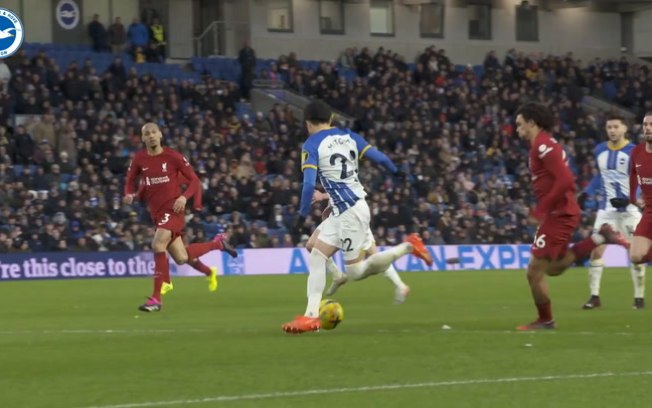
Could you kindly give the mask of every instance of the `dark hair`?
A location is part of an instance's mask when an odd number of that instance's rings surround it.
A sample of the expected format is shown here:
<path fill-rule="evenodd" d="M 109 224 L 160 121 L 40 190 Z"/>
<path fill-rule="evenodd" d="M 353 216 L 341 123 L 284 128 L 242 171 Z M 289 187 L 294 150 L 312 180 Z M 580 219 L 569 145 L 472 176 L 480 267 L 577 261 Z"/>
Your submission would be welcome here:
<path fill-rule="evenodd" d="M 619 121 L 626 126 L 628 126 L 627 120 L 626 120 L 624 116 L 617 114 L 611 114 L 607 115 L 605 123 L 609 121 L 617 120 Z"/>
<path fill-rule="evenodd" d="M 312 100 L 304 109 L 303 115 L 305 120 L 310 122 L 314 125 L 321 124 L 325 124 L 330 122 L 332 118 L 332 111 L 329 105 L 324 102 L 320 100 Z"/>
<path fill-rule="evenodd" d="M 521 115 L 525 121 L 532 121 L 540 128 L 545 131 L 551 131 L 554 126 L 554 119 L 553 115 L 548 107 L 542 104 L 534 102 L 529 102 L 519 107 L 515 116 Z"/>

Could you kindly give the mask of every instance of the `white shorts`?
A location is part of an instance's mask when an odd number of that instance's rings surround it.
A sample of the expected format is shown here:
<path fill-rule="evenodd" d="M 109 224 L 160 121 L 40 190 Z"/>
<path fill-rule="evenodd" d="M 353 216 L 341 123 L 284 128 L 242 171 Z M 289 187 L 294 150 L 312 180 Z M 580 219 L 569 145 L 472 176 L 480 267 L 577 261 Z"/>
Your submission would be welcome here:
<path fill-rule="evenodd" d="M 642 215 L 639 210 L 622 212 L 602 210 L 598 210 L 593 230 L 598 231 L 603 224 L 606 223 L 612 226 L 616 231 L 620 231 L 630 242 L 635 229 L 641 219 Z"/>
<path fill-rule="evenodd" d="M 342 252 L 345 261 L 357 259 L 361 251 L 369 250 L 374 245 L 374 240 L 370 225 L 370 211 L 365 199 L 359 199 L 355 205 L 337 216 L 331 215 L 318 226 L 316 230 L 320 231 L 318 239 L 325 243 L 339 248 Z"/>

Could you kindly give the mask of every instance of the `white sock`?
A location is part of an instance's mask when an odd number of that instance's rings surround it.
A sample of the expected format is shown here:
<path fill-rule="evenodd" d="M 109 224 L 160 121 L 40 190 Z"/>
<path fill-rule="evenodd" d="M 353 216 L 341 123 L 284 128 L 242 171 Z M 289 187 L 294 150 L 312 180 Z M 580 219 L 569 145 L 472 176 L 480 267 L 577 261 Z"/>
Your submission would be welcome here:
<path fill-rule="evenodd" d="M 319 308 L 322 298 L 322 294 L 326 285 L 326 264 L 327 259 L 325 255 L 318 250 L 314 249 L 309 254 L 308 262 L 309 274 L 307 285 L 307 290 L 308 302 L 305 314 L 305 316 L 314 317 L 319 317 Z"/>
<path fill-rule="evenodd" d="M 391 263 L 390 265 L 384 273 L 385 276 L 394 284 L 396 288 L 403 288 L 407 285 L 402 281 L 395 268 Z"/>
<path fill-rule="evenodd" d="M 631 269 L 631 274 L 634 287 L 634 298 L 644 298 L 645 290 L 645 279 L 646 269 L 645 271 L 646 264 L 639 264 L 637 265 L 632 265 L 630 271 Z"/>
<path fill-rule="evenodd" d="M 411 244 L 407 243 L 403 243 L 385 251 L 376 253 L 369 257 L 364 263 L 364 269 L 360 278 L 361 279 L 369 276 L 387 271 L 392 263 L 399 258 L 412 252 L 413 248 Z"/>
<path fill-rule="evenodd" d="M 342 278 L 343 274 L 343 272 L 339 270 L 339 269 L 334 261 L 332 257 L 326 261 L 326 270 L 328 274 L 330 274 L 333 280 L 337 280 Z"/>
<path fill-rule="evenodd" d="M 604 268 L 604 263 L 601 259 L 599 260 L 591 260 L 589 268 L 589 284 L 590 288 L 591 296 L 599 296 L 601 279 Z"/>

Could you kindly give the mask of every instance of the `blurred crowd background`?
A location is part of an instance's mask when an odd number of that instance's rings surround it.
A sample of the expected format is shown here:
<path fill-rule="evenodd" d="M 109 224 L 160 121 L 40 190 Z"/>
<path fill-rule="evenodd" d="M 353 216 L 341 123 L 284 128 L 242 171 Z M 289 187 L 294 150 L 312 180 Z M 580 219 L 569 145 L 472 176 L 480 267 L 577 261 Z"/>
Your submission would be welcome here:
<path fill-rule="evenodd" d="M 0 63 L 0 252 L 148 250 L 154 229 L 143 204 L 122 205 L 123 184 L 130 157 L 141 147 L 140 128 L 147 120 L 160 124 L 166 145 L 187 155 L 203 183 L 204 207 L 200 212 L 187 211 L 186 241 L 205 241 L 225 231 L 236 246 L 249 248 L 302 246 L 320 218 L 321 207 L 316 208 L 298 236 L 288 232 L 296 216 L 301 186 L 300 149 L 307 132 L 288 107 L 279 104 L 266 114 L 237 108 L 247 100 L 254 78 L 285 82 L 287 87 L 306 96 L 320 98 L 355 119 L 353 127 L 409 175 L 408 179 L 396 179 L 371 163 L 362 161 L 360 174 L 373 215 L 373 228 L 379 246 L 399 243 L 406 233 L 418 231 L 427 244 L 530 243 L 534 228 L 525 220 L 533 202 L 527 163 L 527 145 L 516 137 L 513 114 L 521 103 L 535 99 L 550 106 L 558 119 L 554 133 L 567 151 L 577 182 L 584 218 L 577 238 L 589 233 L 599 197 L 582 192 L 596 172 L 593 149 L 604 138 L 604 116 L 584 112 L 581 102 L 586 93 L 616 103 L 641 116 L 650 106 L 652 88 L 649 69 L 621 60 L 578 61 L 573 55 L 526 54 L 513 50 L 504 55 L 488 54 L 483 66 L 461 67 L 448 59 L 444 50 L 431 46 L 414 58 L 383 49 L 346 48 L 337 61 L 304 63 L 293 53 L 256 69 L 255 51 L 245 45 L 236 64 L 241 68 L 240 81 L 228 81 L 208 72 L 195 72 L 182 78 L 143 72 L 133 54 L 121 53 L 102 65 L 93 57 L 61 65 L 44 50 L 29 55 L 24 50 Z M 629 126 L 632 140 L 638 142 L 638 124 Z M 102 47 L 88 53 L 110 51 Z"/>

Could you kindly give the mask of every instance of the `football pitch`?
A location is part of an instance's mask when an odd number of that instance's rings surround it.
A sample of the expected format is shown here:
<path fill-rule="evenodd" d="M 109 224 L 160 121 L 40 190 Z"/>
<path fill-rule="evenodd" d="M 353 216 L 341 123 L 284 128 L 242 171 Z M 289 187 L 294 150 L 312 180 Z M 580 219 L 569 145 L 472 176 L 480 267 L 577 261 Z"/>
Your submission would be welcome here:
<path fill-rule="evenodd" d="M 209 293 L 202 278 L 178 278 L 173 292 L 166 296 L 162 313 L 144 314 L 135 310 L 150 290 L 150 278 L 60 281 L 0 282 L 0 407 L 132 408 L 143 407 L 507 407 L 650 407 L 649 386 L 652 382 L 652 310 L 633 311 L 631 281 L 628 269 L 606 269 L 602 280 L 603 309 L 585 312 L 579 308 L 588 297 L 586 269 L 575 269 L 550 281 L 558 330 L 549 332 L 517 333 L 513 328 L 536 317 L 523 271 L 478 271 L 439 273 L 406 273 L 402 275 L 413 291 L 406 304 L 394 306 L 392 285 L 383 276 L 345 285 L 335 297 L 345 308 L 345 320 L 336 330 L 295 336 L 283 334 L 280 325 L 304 311 L 306 275 L 221 277 L 219 292 Z"/>

